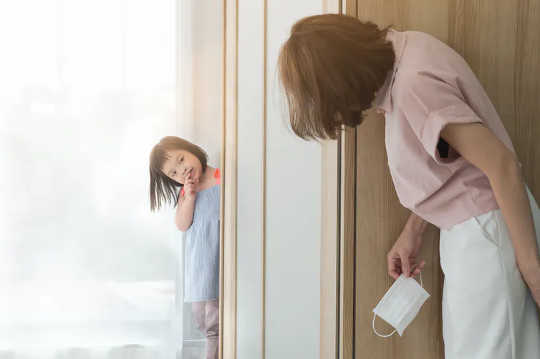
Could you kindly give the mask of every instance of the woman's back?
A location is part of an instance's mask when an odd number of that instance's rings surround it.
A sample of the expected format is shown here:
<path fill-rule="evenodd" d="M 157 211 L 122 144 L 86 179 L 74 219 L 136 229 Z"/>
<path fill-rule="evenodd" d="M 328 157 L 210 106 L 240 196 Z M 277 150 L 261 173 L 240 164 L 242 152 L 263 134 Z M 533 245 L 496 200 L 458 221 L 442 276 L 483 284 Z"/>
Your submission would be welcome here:
<path fill-rule="evenodd" d="M 426 220 L 441 228 L 447 228 L 455 224 L 498 207 L 496 200 L 488 179 L 482 171 L 471 164 L 452 148 L 448 148 L 448 153 L 439 153 L 439 148 L 443 148 L 440 133 L 446 124 L 453 123 L 483 123 L 509 148 L 513 151 L 512 143 L 496 111 L 480 83 L 464 59 L 451 48 L 431 35 L 414 31 L 401 32 L 393 30 L 388 33 L 388 39 L 392 42 L 396 55 L 395 76 L 389 87 L 377 100 L 378 106 L 385 111 L 385 139 L 389 168 L 399 200 L 405 206 Z"/>
<path fill-rule="evenodd" d="M 406 67 L 409 74 L 413 72 L 427 76 L 433 76 L 457 88 L 462 95 L 464 100 L 484 122 L 511 151 L 516 153 L 511 140 L 495 108 L 477 77 L 463 57 L 452 48 L 432 35 L 417 31 L 403 31 L 407 39 L 400 66 Z"/>

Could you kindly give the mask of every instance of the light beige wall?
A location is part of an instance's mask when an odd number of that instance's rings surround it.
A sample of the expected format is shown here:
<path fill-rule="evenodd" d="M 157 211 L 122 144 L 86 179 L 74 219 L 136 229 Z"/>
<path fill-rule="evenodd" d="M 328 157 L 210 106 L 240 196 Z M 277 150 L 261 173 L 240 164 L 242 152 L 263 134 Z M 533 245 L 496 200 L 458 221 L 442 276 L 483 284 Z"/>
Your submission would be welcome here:
<path fill-rule="evenodd" d="M 299 140 L 286 126 L 287 120 L 279 94 L 275 66 L 280 45 L 286 38 L 293 22 L 305 16 L 322 12 L 322 2 L 311 0 L 288 1 L 284 0 L 225 0 L 225 54 L 224 163 L 224 266 L 222 284 L 224 358 L 319 358 L 320 332 L 320 287 L 322 199 L 322 154 L 320 145 Z"/>

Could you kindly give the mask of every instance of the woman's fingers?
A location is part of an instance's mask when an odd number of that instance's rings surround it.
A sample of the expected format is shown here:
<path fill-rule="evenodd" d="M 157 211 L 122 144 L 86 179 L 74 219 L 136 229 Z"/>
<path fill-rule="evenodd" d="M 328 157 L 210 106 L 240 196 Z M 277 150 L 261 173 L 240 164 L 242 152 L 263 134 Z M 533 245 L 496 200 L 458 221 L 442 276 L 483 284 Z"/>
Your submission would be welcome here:
<path fill-rule="evenodd" d="M 402 253 L 400 254 L 401 260 L 401 267 L 405 277 L 409 277 L 411 268 L 410 269 L 409 255 L 404 253 Z"/>
<path fill-rule="evenodd" d="M 388 273 L 393 279 L 397 279 L 402 273 L 406 277 L 415 276 L 419 274 L 423 269 L 426 263 L 424 259 L 418 264 L 415 263 L 415 258 L 404 255 L 399 256 L 396 252 L 390 252 L 387 256 Z"/>
<path fill-rule="evenodd" d="M 398 264 L 399 258 L 393 258 L 393 254 L 394 253 L 390 252 L 387 257 L 387 261 L 388 273 L 393 279 L 397 279 L 400 275 L 399 270 L 399 266 Z"/>
<path fill-rule="evenodd" d="M 400 275 L 396 269 L 392 269 L 389 273 L 389 274 L 393 279 L 397 279 L 399 276 Z"/>
<path fill-rule="evenodd" d="M 418 266 L 414 266 L 412 267 L 416 269 L 413 270 L 413 276 L 415 276 L 419 274 L 424 267 L 425 265 L 425 260 L 423 260 Z"/>

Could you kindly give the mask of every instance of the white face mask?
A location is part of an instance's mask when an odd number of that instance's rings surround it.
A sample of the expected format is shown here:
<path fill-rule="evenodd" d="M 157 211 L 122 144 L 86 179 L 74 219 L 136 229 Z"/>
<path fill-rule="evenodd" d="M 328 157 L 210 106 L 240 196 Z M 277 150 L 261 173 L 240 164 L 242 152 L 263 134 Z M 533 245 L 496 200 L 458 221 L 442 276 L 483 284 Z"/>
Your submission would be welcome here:
<path fill-rule="evenodd" d="M 406 278 L 402 273 L 399 277 L 389 289 L 373 310 L 374 313 L 372 325 L 374 332 L 381 337 L 390 337 L 397 331 L 401 337 L 404 330 L 417 315 L 422 305 L 430 296 L 423 288 L 422 278 L 420 272 L 420 279 L 422 288 L 413 277 Z M 393 332 L 387 335 L 382 335 L 377 332 L 375 328 L 375 316 L 377 315 L 395 328 Z"/>

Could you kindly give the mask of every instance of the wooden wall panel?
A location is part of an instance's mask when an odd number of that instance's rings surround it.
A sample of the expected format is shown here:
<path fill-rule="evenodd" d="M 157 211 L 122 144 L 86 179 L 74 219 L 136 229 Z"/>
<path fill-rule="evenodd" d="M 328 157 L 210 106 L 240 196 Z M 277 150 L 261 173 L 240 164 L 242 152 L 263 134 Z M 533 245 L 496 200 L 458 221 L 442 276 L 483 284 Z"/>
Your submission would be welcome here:
<path fill-rule="evenodd" d="M 439 263 L 439 231 L 435 226 L 429 225 L 424 235 L 424 243 L 419 257 L 427 261 L 423 273 L 424 286 L 431 296 L 413 322 L 407 329 L 403 337 L 395 335 L 390 338 L 379 338 L 372 331 L 372 310 L 394 281 L 387 273 L 386 255 L 401 232 L 410 214 L 409 210 L 400 205 L 388 169 L 384 141 L 384 119 L 374 115 L 357 130 L 357 181 L 356 201 L 357 205 L 356 228 L 356 269 L 355 358 L 362 358 L 369 353 L 371 358 L 398 358 L 402 359 L 443 358 L 442 326 L 441 315 L 442 283 L 442 274 Z M 384 333 L 390 333 L 393 329 L 378 317 L 376 324 L 378 331 Z"/>
<path fill-rule="evenodd" d="M 514 68 L 505 70 L 514 72 L 514 85 L 512 97 L 514 98 L 514 131 L 510 135 L 522 164 L 526 181 L 537 202 L 540 203 L 540 105 L 539 97 L 540 93 L 540 1 L 536 0 L 518 1 L 519 8 L 516 12 L 516 23 Z M 502 118 L 507 127 L 513 124 Z"/>
<path fill-rule="evenodd" d="M 348 2 L 346 8 L 347 14 L 384 26 L 392 24 L 395 29 L 424 31 L 446 42 L 462 55 L 477 75 L 495 106 L 513 142 L 524 169 L 525 179 L 537 201 L 540 197 L 540 102 L 538 98 L 540 91 L 540 0 L 512 2 L 501 0 L 449 0 L 436 2 L 428 0 L 357 0 Z M 405 225 L 410 211 L 399 204 L 388 169 L 384 140 L 384 117 L 372 113 L 366 122 L 356 130 L 356 190 L 355 297 L 354 358 L 362 358 L 369 354 L 369 358 L 443 358 L 442 323 L 441 315 L 442 273 L 440 269 L 438 247 L 439 230 L 433 225 L 428 226 L 421 255 L 427 262 L 423 275 L 425 286 L 431 296 L 416 319 L 407 329 L 403 337 L 380 338 L 373 334 L 371 327 L 372 309 L 393 282 L 386 269 L 386 255 Z M 392 331 L 390 327 L 380 320 L 376 324 L 381 331 Z M 352 193 L 346 192 L 343 198 L 348 198 Z M 350 224 L 345 216 L 345 228 Z M 347 185 L 345 191 L 354 191 Z M 344 302 L 351 298 L 341 298 Z M 343 315 L 348 315 L 345 307 Z"/>
<path fill-rule="evenodd" d="M 516 49 L 516 21 L 517 7 L 515 3 L 503 0 L 493 1 L 468 1 L 463 4 L 463 10 L 462 19 L 450 18 L 449 22 L 461 21 L 461 26 L 452 25 L 455 30 L 448 42 L 452 46 L 454 42 L 463 44 L 461 48 L 456 49 L 467 61 L 482 84 L 494 105 L 511 137 L 514 138 L 515 132 L 515 118 L 513 90 Z"/>
<path fill-rule="evenodd" d="M 442 335 L 441 303 L 442 295 L 442 273 L 439 263 L 439 230 L 431 225 L 426 230 L 424 243 L 420 256 L 427 261 L 423 274 L 424 284 L 431 296 L 415 320 L 407 329 L 403 337 L 395 336 L 386 339 L 375 336 L 371 328 L 372 309 L 392 284 L 394 280 L 387 274 L 386 263 L 386 255 L 401 232 L 410 214 L 409 210 L 400 205 L 388 170 L 384 139 L 384 117 L 371 112 L 368 120 L 357 131 L 357 212 L 356 281 L 355 346 L 356 358 L 361 358 L 369 352 L 371 358 L 444 358 Z M 362 2 L 362 6 L 358 5 L 357 15 L 361 20 L 374 22 L 381 26 L 391 25 L 398 30 L 415 30 L 428 32 L 444 41 L 448 38 L 448 3 L 439 1 L 436 7 L 430 0 L 414 1 L 393 0 L 385 1 Z M 376 320 L 377 328 L 384 332 L 391 332 L 392 328 L 380 320 Z"/>

